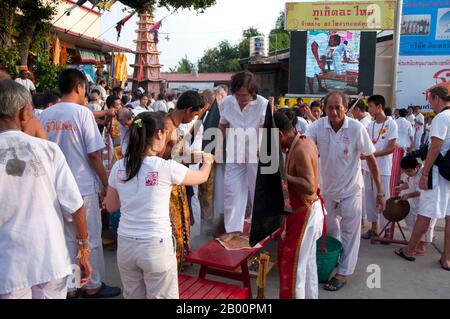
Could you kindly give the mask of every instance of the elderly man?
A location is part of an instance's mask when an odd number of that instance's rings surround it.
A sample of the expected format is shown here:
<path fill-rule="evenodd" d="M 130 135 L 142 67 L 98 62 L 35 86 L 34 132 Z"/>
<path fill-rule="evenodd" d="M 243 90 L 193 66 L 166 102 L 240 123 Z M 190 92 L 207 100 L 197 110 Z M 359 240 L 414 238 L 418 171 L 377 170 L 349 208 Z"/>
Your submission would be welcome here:
<path fill-rule="evenodd" d="M 340 263 L 335 276 L 323 287 L 327 290 L 336 291 L 343 287 L 347 281 L 347 277 L 353 273 L 356 266 L 360 242 L 362 207 L 362 193 L 363 183 L 360 156 L 364 155 L 374 178 L 374 182 L 378 191 L 377 201 L 380 210 L 384 209 L 385 201 L 377 164 L 374 155 L 375 149 L 364 126 L 359 122 L 346 116 L 348 105 L 348 95 L 334 91 L 326 96 L 324 102 L 324 108 L 327 116 L 313 122 L 309 127 L 306 135 L 310 137 L 317 143 L 319 150 L 322 175 L 322 192 L 328 213 L 327 220 L 327 230 L 330 235 L 341 240 L 343 247 Z"/>
<path fill-rule="evenodd" d="M 220 110 L 221 114 L 219 128 L 226 137 L 226 159 L 224 185 L 224 217 L 226 234 L 221 237 L 224 241 L 242 233 L 249 194 L 251 203 L 253 204 L 258 163 L 257 155 L 258 147 L 258 130 L 263 127 L 268 101 L 263 97 L 258 95 L 258 86 L 255 78 L 252 73 L 245 71 L 233 75 L 231 86 L 232 95 L 222 99 Z"/>
<path fill-rule="evenodd" d="M 429 90 L 429 102 L 432 109 L 437 115 L 432 122 L 430 130 L 430 143 L 429 148 L 419 183 L 419 187 L 421 190 L 418 215 L 408 245 L 395 251 L 396 254 L 410 261 L 414 261 L 416 249 L 422 237 L 427 231 L 430 225 L 431 219 L 440 219 L 445 218 L 446 225 L 445 230 L 444 250 L 439 261 L 441 268 L 450 272 L 450 180 L 441 175 L 441 171 L 435 164 L 439 157 L 440 165 L 447 168 L 447 173 L 450 165 L 449 159 L 440 157 L 446 155 L 450 150 L 450 93 L 448 88 L 438 86 Z"/>
<path fill-rule="evenodd" d="M 81 269 L 81 285 L 88 283 L 91 272 L 91 267 L 89 259 L 88 234 L 82 198 L 74 178 L 60 149 L 55 143 L 29 136 L 20 131 L 20 123 L 32 109 L 30 94 L 27 89 L 11 80 L 0 80 L 0 198 L 2 205 L 0 228 L 0 299 L 32 298 L 37 299 L 62 299 L 66 297 L 68 276 L 72 274 L 71 263 L 64 235 L 63 218 L 63 210 L 71 215 L 74 222 L 78 256 L 76 262 Z"/>
<path fill-rule="evenodd" d="M 91 251 L 93 270 L 92 280 L 85 288 L 84 294 L 85 298 L 102 298 L 118 296 L 122 291 L 117 287 L 109 287 L 102 282 L 105 276 L 105 269 L 101 236 L 102 225 L 99 204 L 99 197 L 100 187 L 98 180 L 102 183 L 105 192 L 108 182 L 101 155 L 101 150 L 105 147 L 95 121 L 94 116 L 90 110 L 82 105 L 86 91 L 86 77 L 81 71 L 74 69 L 66 69 L 59 75 L 59 88 L 62 95 L 62 101 L 45 110 L 41 115 L 40 120 L 47 132 L 48 138 L 59 145 L 65 156 L 76 181 L 84 202 L 89 230 L 89 247 Z M 73 223 L 67 221 L 65 231 L 71 258 L 76 259 L 76 239 Z M 77 293 L 71 289 L 68 297 L 76 297 Z"/>
<path fill-rule="evenodd" d="M 28 78 L 28 74 L 29 72 L 25 70 L 22 70 L 20 73 L 20 78 L 16 78 L 15 81 L 15 82 L 20 84 L 26 88 L 30 93 L 34 94 L 36 91 L 36 89 L 34 83 Z"/>

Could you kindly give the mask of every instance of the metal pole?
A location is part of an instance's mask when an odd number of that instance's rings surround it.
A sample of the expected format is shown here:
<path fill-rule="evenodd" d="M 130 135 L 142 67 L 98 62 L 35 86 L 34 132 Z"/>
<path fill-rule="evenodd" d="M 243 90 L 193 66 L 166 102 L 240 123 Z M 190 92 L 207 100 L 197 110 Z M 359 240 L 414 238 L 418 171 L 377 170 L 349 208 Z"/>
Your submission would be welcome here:
<path fill-rule="evenodd" d="M 395 22 L 395 28 L 393 38 L 394 43 L 393 44 L 393 73 L 392 92 L 391 103 L 392 107 L 397 108 L 396 99 L 397 88 L 398 74 L 399 54 L 400 48 L 401 23 L 402 13 L 402 8 L 403 0 L 397 0 L 397 4 Z"/>

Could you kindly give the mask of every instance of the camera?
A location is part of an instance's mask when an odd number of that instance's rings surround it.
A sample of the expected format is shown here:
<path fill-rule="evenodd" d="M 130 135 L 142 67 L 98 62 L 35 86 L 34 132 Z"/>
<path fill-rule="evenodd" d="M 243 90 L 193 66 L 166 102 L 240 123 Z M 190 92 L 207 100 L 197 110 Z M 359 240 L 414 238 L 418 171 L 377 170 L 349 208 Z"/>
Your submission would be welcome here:
<path fill-rule="evenodd" d="M 420 158 L 423 162 L 426 159 L 428 151 L 428 144 L 422 144 L 418 150 L 416 150 L 406 153 L 408 154 L 405 155 L 414 157 L 416 158 Z"/>

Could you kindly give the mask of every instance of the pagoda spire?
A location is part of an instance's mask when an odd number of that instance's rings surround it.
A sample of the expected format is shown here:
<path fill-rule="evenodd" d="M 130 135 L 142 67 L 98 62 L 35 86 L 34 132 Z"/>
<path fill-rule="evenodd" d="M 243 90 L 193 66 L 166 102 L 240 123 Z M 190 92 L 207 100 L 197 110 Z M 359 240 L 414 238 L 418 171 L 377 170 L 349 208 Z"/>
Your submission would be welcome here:
<path fill-rule="evenodd" d="M 154 18 L 152 12 L 148 12 L 139 14 L 139 22 L 137 22 L 138 28 L 135 32 L 137 33 L 136 47 L 135 64 L 130 65 L 134 68 L 132 82 L 133 80 L 133 90 L 135 90 L 139 87 L 143 87 L 148 93 L 154 93 L 158 94 L 161 90 L 161 85 L 162 81 L 160 71 L 162 66 L 159 62 L 159 52 L 157 48 L 157 44 L 153 33 L 148 31 L 154 26 Z"/>

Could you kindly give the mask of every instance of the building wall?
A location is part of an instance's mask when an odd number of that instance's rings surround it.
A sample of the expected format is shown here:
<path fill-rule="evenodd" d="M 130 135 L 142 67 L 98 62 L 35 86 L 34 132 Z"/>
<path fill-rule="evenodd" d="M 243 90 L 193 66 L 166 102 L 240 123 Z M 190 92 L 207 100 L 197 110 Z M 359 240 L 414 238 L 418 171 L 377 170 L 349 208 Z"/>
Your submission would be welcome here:
<path fill-rule="evenodd" d="M 391 103 L 392 99 L 392 85 L 394 76 L 393 71 L 393 56 L 393 40 L 386 40 L 388 41 L 378 42 L 376 48 L 375 70 L 374 81 L 374 94 L 378 94 L 383 95 L 386 99 L 387 105 L 392 107 Z"/>
<path fill-rule="evenodd" d="M 96 12 L 91 11 L 87 9 L 93 8 L 89 1 L 85 4 L 86 8 L 85 8 L 78 7 L 71 11 L 69 16 L 66 15 L 62 16 L 67 9 L 73 6 L 74 2 L 64 0 L 60 1 L 57 7 L 57 12 L 52 22 L 56 26 L 65 29 L 69 29 L 73 32 L 82 34 L 83 33 L 92 37 L 100 37 L 102 28 L 101 23 L 101 19 L 100 15 Z M 55 22 L 59 17 L 60 19 L 55 23 Z M 84 31 L 89 27 L 87 32 Z M 89 26 L 92 23 L 90 27 Z"/>

